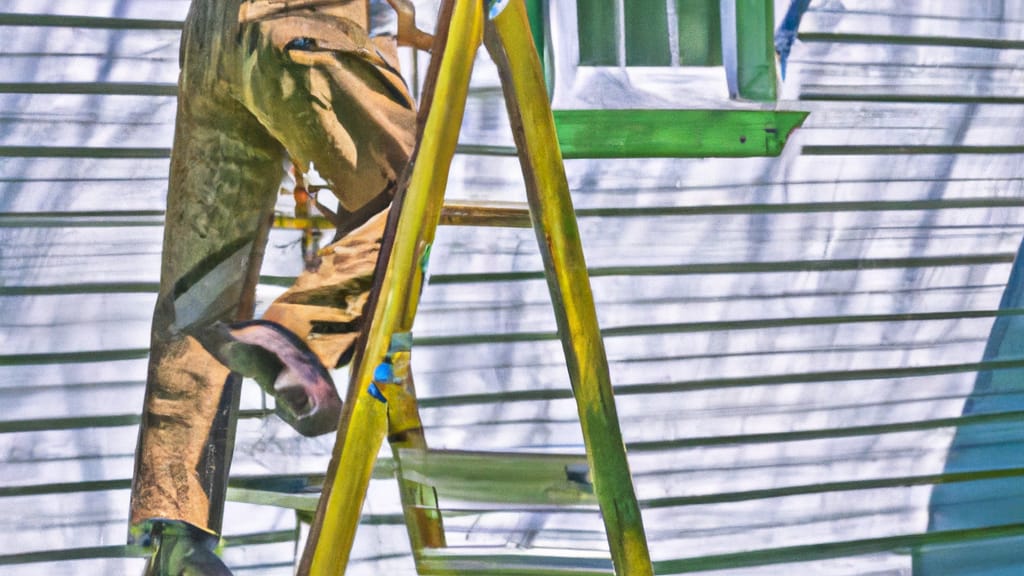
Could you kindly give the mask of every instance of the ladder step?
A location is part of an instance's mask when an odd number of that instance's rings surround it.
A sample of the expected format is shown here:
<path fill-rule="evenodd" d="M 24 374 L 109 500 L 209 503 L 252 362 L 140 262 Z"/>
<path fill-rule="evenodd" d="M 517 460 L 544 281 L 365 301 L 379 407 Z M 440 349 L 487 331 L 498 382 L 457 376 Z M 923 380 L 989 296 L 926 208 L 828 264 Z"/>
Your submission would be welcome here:
<path fill-rule="evenodd" d="M 612 563 L 607 553 L 576 550 L 550 549 L 513 550 L 502 547 L 475 547 L 463 549 L 455 548 L 420 549 L 417 564 L 418 573 L 422 575 L 495 576 L 511 575 L 578 576 L 606 576 L 614 574 Z"/>
<path fill-rule="evenodd" d="M 398 451 L 399 474 L 406 480 L 433 487 L 440 498 L 465 502 L 499 503 L 504 507 L 517 505 L 560 506 L 597 505 L 585 455 L 548 454 L 534 453 L 403 449 Z"/>

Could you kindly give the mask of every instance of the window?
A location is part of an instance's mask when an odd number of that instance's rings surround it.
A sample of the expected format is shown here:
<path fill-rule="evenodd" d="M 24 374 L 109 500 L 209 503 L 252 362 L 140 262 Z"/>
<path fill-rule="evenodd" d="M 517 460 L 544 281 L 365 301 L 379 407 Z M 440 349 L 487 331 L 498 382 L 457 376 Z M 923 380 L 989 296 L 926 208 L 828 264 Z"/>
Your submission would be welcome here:
<path fill-rule="evenodd" d="M 715 107 L 714 103 L 737 99 L 755 102 L 774 102 L 778 94 L 773 37 L 773 2 L 764 0 L 549 0 L 551 21 L 548 29 L 554 74 L 556 107 L 561 103 L 573 107 L 604 107 L 617 98 L 610 93 L 630 94 L 637 106 L 682 108 Z"/>

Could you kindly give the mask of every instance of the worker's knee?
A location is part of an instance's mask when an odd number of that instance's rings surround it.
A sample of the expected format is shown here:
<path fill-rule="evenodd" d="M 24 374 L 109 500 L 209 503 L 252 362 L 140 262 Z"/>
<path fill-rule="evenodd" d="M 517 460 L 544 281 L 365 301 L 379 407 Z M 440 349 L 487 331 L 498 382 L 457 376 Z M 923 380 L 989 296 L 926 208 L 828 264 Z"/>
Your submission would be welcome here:
<path fill-rule="evenodd" d="M 241 40 L 241 89 L 245 105 L 284 146 L 302 171 L 308 171 L 313 164 L 348 212 L 356 211 L 390 187 L 398 178 L 405 166 L 415 140 L 415 116 L 414 103 L 397 69 L 391 50 L 368 37 L 364 27 L 345 15 L 298 10 L 274 18 L 246 25 Z"/>

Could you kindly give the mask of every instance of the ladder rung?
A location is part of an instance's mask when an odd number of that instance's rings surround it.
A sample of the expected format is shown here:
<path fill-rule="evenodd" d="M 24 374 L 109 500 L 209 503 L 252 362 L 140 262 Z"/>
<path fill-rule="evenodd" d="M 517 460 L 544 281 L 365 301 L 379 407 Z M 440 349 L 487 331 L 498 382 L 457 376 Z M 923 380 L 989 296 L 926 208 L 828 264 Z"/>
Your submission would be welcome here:
<path fill-rule="evenodd" d="M 527 203 L 510 202 L 468 201 L 447 202 L 442 209 L 439 224 L 451 226 L 473 226 L 527 228 L 532 227 Z M 320 215 L 304 217 L 282 214 L 276 214 L 273 225 L 275 228 L 296 229 L 333 229 L 334 225 L 327 219 Z"/>

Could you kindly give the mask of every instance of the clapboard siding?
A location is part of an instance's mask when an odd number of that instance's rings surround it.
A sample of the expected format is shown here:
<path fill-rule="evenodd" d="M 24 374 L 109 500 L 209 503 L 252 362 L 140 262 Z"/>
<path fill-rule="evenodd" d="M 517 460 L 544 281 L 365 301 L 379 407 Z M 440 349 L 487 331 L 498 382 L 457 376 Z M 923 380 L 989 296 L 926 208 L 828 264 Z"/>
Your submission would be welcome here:
<path fill-rule="evenodd" d="M 847 10 L 853 12 L 883 13 L 900 16 L 934 17 L 952 19 L 957 21 L 953 28 L 959 30 L 959 21 L 963 19 L 1000 20 L 1003 10 L 1010 20 L 1016 20 L 1008 15 L 1019 14 L 1024 6 L 1020 0 L 979 0 L 975 2 L 965 3 L 955 0 L 937 0 L 929 2 L 905 2 L 901 0 L 842 0 L 841 4 Z M 840 3 L 823 1 L 812 4 L 812 11 L 828 11 L 834 9 Z"/>
<path fill-rule="evenodd" d="M 653 553 L 663 573 L 678 573 L 696 556 L 741 554 L 707 561 L 715 574 L 827 573 L 856 574 L 909 571 L 907 548 L 927 531 L 931 486 L 979 474 L 1021 478 L 1009 464 L 948 459 L 950 441 L 959 430 L 988 455 L 1020 441 L 1006 431 L 1021 393 L 992 391 L 978 413 L 963 415 L 979 370 L 1024 367 L 1024 358 L 981 361 L 991 325 L 1021 310 L 1000 310 L 1000 301 L 1024 227 L 1021 205 L 1023 1 L 814 1 L 789 60 L 785 107 L 813 112 L 779 159 L 573 160 L 566 163 L 608 354 L 623 431 Z M 0 8 L 0 318 L 0 455 L 0 508 L 0 572 L 75 574 L 138 572 L 140 560 L 122 557 L 137 419 L 141 407 L 149 320 L 158 280 L 162 215 L 174 118 L 178 31 L 187 0 L 7 1 Z M 416 328 L 415 366 L 429 443 L 438 448 L 582 453 L 582 440 L 533 234 L 530 230 L 446 228 L 439 231 Z M 442 500 L 451 545 L 607 550 L 600 518 L 593 505 L 559 511 Z M 266 402 L 253 382 L 246 382 L 233 473 L 236 478 L 321 473 L 326 467 L 334 438 L 303 439 L 264 411 Z M 232 502 L 226 514 L 227 559 L 238 574 L 291 573 L 295 519 L 290 510 Z M 414 572 L 394 481 L 380 474 L 371 485 L 350 569 L 355 574 L 408 574 Z M 523 181 L 515 158 L 460 154 L 452 167 L 449 197 L 523 201 Z M 464 144 L 512 144 L 492 65 L 476 72 L 461 139 Z M 294 231 L 272 233 L 256 305 L 262 310 L 301 269 Z M 798 547 L 808 545 L 831 546 L 810 561 Z"/>
<path fill-rule="evenodd" d="M 116 95 L 44 94 L 0 95 L 0 99 L 16 101 L 18 113 L 8 110 L 0 115 L 0 126 L 7 128 L 0 132 L 0 146 L 90 147 L 115 145 L 128 148 L 150 147 L 155 142 L 169 143 L 172 139 L 176 99 L 172 96 L 141 99 L 136 96 Z"/>
<path fill-rule="evenodd" d="M 149 30 L 125 31 L 116 29 L 102 29 L 59 27 L 0 26 L 0 32 L 11 47 L 0 56 L 0 82 L 8 84 L 86 82 L 93 83 L 160 83 L 175 82 L 177 78 L 177 49 L 179 30 Z"/>
<path fill-rule="evenodd" d="M 123 0 L 97 0 L 87 3 L 82 3 L 77 0 L 47 0 L 43 1 L 27 0 L 4 0 L 3 12 L 15 14 L 25 14 L 67 16 L 85 16 L 110 19 L 125 18 L 148 20 L 183 20 L 188 10 L 189 0 L 161 0 L 154 2 L 141 3 Z"/>

